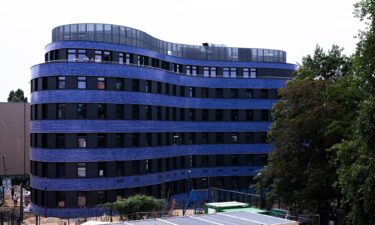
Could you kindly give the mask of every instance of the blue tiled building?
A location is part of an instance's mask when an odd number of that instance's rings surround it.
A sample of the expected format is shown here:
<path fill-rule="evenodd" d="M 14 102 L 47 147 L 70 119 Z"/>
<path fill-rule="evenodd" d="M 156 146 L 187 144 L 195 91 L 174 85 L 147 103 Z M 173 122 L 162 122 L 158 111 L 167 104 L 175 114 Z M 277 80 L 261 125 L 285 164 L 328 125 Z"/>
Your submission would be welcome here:
<path fill-rule="evenodd" d="M 277 100 L 277 89 L 283 87 L 286 81 L 292 77 L 295 65 L 286 63 L 286 52 L 278 50 L 242 48 L 233 48 L 205 43 L 201 46 L 178 44 L 162 41 L 136 29 L 122 26 L 103 24 L 73 24 L 56 27 L 53 31 L 52 43 L 46 46 L 45 62 L 31 67 L 31 174 L 32 200 L 31 209 L 36 213 L 62 217 L 89 216 L 97 212 L 96 206 L 138 193 L 169 199 L 193 189 L 203 189 L 209 186 L 238 190 L 248 190 L 256 171 L 267 163 L 267 155 L 273 147 L 265 142 L 271 119 L 270 109 Z"/>

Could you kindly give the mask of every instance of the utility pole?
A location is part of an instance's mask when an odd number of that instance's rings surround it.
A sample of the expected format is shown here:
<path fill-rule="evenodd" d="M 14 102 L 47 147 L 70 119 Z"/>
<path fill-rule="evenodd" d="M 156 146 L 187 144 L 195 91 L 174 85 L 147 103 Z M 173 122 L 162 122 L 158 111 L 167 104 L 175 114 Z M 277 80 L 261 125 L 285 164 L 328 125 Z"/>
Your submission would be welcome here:
<path fill-rule="evenodd" d="M 5 179 L 7 175 L 7 171 L 5 161 L 7 160 L 5 160 L 7 156 L 8 155 L 4 154 L 2 156 L 3 163 L 4 173 L 4 177 Z"/>
<path fill-rule="evenodd" d="M 20 212 L 19 216 L 20 214 L 19 218 L 21 224 L 23 222 L 24 212 L 23 197 L 23 185 L 21 182 L 20 187 Z"/>
<path fill-rule="evenodd" d="M 262 173 L 259 173 L 256 175 L 260 176 L 260 191 L 261 205 L 261 209 L 265 208 L 264 207 L 264 198 L 263 185 L 263 181 L 262 177 L 263 177 Z"/>

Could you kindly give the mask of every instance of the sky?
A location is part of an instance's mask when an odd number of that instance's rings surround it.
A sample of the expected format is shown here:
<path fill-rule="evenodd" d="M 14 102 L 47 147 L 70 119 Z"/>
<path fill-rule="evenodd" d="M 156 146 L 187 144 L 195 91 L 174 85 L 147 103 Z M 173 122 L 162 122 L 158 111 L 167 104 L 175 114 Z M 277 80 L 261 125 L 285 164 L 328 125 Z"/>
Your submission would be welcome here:
<path fill-rule="evenodd" d="M 204 42 L 219 44 L 224 44 L 229 47 L 266 48 L 283 50 L 287 52 L 287 63 L 300 63 L 303 56 L 312 54 L 317 44 L 328 50 L 334 43 L 344 48 L 344 53 L 348 55 L 354 53 L 357 41 L 355 37 L 359 30 L 363 28 L 363 23 L 353 16 L 353 4 L 359 0 L 217 0 L 99 0 L 70 0 L 58 1 L 36 0 L 9 0 L 0 2 L 0 102 L 5 102 L 11 90 L 22 89 L 27 97 L 30 98 L 30 66 L 44 62 L 44 47 L 51 42 L 51 32 L 54 27 L 65 24 L 78 23 L 105 23 L 128 26 L 145 32 L 155 37 L 169 42 L 200 45 Z"/>

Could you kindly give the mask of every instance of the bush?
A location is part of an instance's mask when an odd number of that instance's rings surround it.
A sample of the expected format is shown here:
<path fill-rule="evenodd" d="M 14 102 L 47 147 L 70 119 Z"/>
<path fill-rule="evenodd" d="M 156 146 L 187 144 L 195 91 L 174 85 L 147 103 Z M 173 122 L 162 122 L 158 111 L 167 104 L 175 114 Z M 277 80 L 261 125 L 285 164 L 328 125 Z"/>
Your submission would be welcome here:
<path fill-rule="evenodd" d="M 113 210 L 118 212 L 122 220 L 123 218 L 124 220 L 124 216 L 129 219 L 136 219 L 136 213 L 141 212 L 154 212 L 159 211 L 163 209 L 164 203 L 162 200 L 159 200 L 151 196 L 139 195 L 135 195 L 125 199 L 115 202 L 111 205 Z"/>

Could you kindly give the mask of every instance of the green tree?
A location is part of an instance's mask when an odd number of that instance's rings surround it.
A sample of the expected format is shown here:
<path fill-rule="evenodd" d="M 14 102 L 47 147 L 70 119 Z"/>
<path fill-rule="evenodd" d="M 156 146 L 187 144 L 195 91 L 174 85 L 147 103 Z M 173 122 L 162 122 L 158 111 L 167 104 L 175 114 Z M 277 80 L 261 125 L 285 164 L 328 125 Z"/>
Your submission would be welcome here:
<path fill-rule="evenodd" d="M 351 59 L 342 54 L 342 49 L 337 46 L 325 53 L 318 45 L 313 55 L 304 57 L 294 79 L 288 82 L 285 87 L 279 91 L 281 100 L 273 106 L 272 112 L 273 122 L 270 129 L 269 142 L 275 145 L 274 151 L 270 154 L 268 166 L 263 170 L 263 181 L 269 192 L 268 197 L 270 201 L 280 200 L 283 204 L 291 209 L 313 212 L 326 211 L 331 208 L 331 204 L 340 198 L 339 193 L 333 186 L 337 180 L 336 152 L 331 148 L 349 135 L 351 121 L 355 115 L 355 108 L 357 104 L 358 92 L 353 84 L 353 76 L 350 75 Z M 260 187 L 259 181 L 256 186 Z"/>
<path fill-rule="evenodd" d="M 7 100 L 9 102 L 28 102 L 27 96 L 26 98 L 24 95 L 24 94 L 23 90 L 19 89 L 15 90 L 17 91 L 10 91 L 9 96 Z"/>
<path fill-rule="evenodd" d="M 130 197 L 116 202 L 112 204 L 112 209 L 120 214 L 121 218 L 136 219 L 136 213 L 143 212 L 154 212 L 162 210 L 165 204 L 163 200 L 155 199 L 155 198 L 151 196 L 139 195 L 135 195 Z"/>
<path fill-rule="evenodd" d="M 359 35 L 360 42 L 357 45 L 357 49 L 354 60 L 354 69 L 359 88 L 362 92 L 362 98 L 359 107 L 357 119 L 353 120 L 352 132 L 352 136 L 336 146 L 338 150 L 338 162 L 339 166 L 338 173 L 339 180 L 338 185 L 342 193 L 342 202 L 349 213 L 349 217 L 354 224 L 374 224 L 375 218 L 375 79 L 374 75 L 375 67 L 375 0 L 363 0 L 355 5 L 356 9 L 355 11 L 356 15 L 361 21 L 365 21 L 368 26 L 365 31 L 362 31 Z"/>

